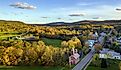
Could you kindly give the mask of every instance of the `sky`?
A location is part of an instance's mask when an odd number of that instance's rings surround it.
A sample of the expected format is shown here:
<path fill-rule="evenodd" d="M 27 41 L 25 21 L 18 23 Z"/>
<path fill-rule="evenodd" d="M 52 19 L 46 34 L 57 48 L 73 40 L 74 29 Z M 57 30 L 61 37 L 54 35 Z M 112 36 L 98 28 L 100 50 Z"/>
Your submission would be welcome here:
<path fill-rule="evenodd" d="M 53 22 L 72 22 L 84 20 L 116 20 L 121 19 L 121 0 L 1 0 L 0 3 L 0 20 L 6 20 L 21 21 L 30 24 L 30 23 L 35 24 L 43 24 Z"/>

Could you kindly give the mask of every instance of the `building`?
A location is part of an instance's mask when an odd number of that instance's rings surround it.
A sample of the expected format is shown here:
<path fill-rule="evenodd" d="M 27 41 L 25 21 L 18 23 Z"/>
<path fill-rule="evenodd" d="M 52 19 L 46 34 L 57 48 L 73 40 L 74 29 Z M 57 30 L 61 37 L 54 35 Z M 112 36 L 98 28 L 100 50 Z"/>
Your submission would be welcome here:
<path fill-rule="evenodd" d="M 97 40 L 99 36 L 97 32 L 91 32 L 89 33 L 90 39 L 92 39 Z"/>
<path fill-rule="evenodd" d="M 118 53 L 112 50 L 106 49 L 104 48 L 101 52 L 100 50 L 99 57 L 100 58 L 108 59 L 106 58 L 112 59 L 116 59 L 121 60 L 121 56 L 120 53 Z"/>
<path fill-rule="evenodd" d="M 104 40 L 106 35 L 106 33 L 102 32 L 101 34 L 100 32 L 100 37 L 98 39 L 99 43 L 103 45 L 104 44 Z"/>
<path fill-rule="evenodd" d="M 80 61 L 79 60 L 80 55 L 77 53 L 77 49 L 72 48 L 74 49 L 72 49 L 72 54 L 69 58 L 69 62 L 70 66 L 72 64 L 76 64 Z"/>
<path fill-rule="evenodd" d="M 109 53 L 112 55 L 112 59 L 117 59 L 121 60 L 121 57 L 120 53 L 114 52 Z"/>
<path fill-rule="evenodd" d="M 102 36 L 106 36 L 106 34 L 107 33 L 103 32 L 99 34 Z"/>
<path fill-rule="evenodd" d="M 95 42 L 95 40 L 88 40 L 89 48 L 90 49 L 92 49 Z"/>
<path fill-rule="evenodd" d="M 117 37 L 119 38 L 115 38 L 115 39 L 118 43 L 119 44 L 121 45 L 121 37 Z"/>

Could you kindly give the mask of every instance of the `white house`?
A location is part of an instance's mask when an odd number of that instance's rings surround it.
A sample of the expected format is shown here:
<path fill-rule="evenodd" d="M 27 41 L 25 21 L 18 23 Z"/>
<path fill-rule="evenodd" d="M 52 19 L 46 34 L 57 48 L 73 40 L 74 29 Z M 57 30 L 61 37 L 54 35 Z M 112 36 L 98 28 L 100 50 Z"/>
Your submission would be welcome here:
<path fill-rule="evenodd" d="M 96 31 L 95 33 L 96 37 L 99 37 L 98 33 Z"/>
<path fill-rule="evenodd" d="M 89 48 L 92 49 L 95 42 L 95 40 L 88 40 Z"/>
<path fill-rule="evenodd" d="M 102 49 L 104 50 L 100 51 L 99 56 L 99 58 L 103 58 L 108 59 L 106 58 L 113 59 L 117 59 L 121 60 L 121 56 L 120 53 L 118 53 L 114 51 L 107 49 Z"/>
<path fill-rule="evenodd" d="M 117 37 L 119 38 L 116 38 L 116 40 L 120 45 L 121 43 L 121 37 Z"/>
<path fill-rule="evenodd" d="M 106 34 L 107 33 L 103 32 L 99 34 L 102 36 L 106 36 Z"/>
<path fill-rule="evenodd" d="M 90 32 L 89 37 L 90 35 L 91 39 L 95 39 L 95 41 L 98 37 L 99 36 L 97 32 Z"/>
<path fill-rule="evenodd" d="M 109 50 L 110 49 L 102 49 L 104 50 L 100 51 L 99 58 L 106 58 L 107 59 L 108 58 L 107 54 Z"/>
<path fill-rule="evenodd" d="M 107 53 L 111 55 L 111 59 L 121 59 L 121 57 L 120 53 L 114 52 L 115 51 L 110 51 Z"/>

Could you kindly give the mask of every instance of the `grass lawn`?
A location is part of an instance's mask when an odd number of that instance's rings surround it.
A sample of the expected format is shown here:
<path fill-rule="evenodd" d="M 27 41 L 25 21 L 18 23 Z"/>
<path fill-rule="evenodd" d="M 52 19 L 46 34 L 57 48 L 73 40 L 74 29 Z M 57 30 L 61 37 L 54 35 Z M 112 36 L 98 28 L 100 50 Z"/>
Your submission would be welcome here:
<path fill-rule="evenodd" d="M 0 34 L 6 34 L 4 33 L 14 34 L 18 34 L 20 32 L 0 32 Z"/>
<path fill-rule="evenodd" d="M 2 35 L 1 37 L 0 35 L 0 40 L 7 39 L 7 37 L 16 36 L 18 35 Z"/>
<path fill-rule="evenodd" d="M 14 33 L 16 34 L 8 33 L 10 34 L 5 34 L 0 32 L 0 40 L 7 39 L 7 37 L 17 36 L 21 34 Z"/>
<path fill-rule="evenodd" d="M 9 37 L 16 36 L 18 35 L 4 35 L 0 36 L 0 38 Z"/>
<path fill-rule="evenodd" d="M 56 39 L 43 38 L 42 39 L 46 45 L 51 45 L 55 47 L 61 47 L 61 44 L 62 40 Z"/>
<path fill-rule="evenodd" d="M 7 37 L 0 37 L 0 41 L 1 40 L 7 39 Z"/>
<path fill-rule="evenodd" d="M 0 66 L 0 70 L 72 70 L 64 67 L 59 66 L 55 67 L 50 66 L 52 67 L 47 66 L 49 67 L 45 66 Z"/>
<path fill-rule="evenodd" d="M 106 68 L 97 67 L 91 66 L 87 66 L 89 67 L 85 70 L 120 70 L 119 67 L 119 65 L 120 61 L 116 60 L 111 60 L 109 59 L 107 60 L 109 63 L 111 65 Z"/>

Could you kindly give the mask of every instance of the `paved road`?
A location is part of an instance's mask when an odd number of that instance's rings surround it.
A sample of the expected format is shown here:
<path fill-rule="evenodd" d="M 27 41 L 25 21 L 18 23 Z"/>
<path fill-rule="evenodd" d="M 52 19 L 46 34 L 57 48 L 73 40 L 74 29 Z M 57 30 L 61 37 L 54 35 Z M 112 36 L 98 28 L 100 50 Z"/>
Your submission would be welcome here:
<path fill-rule="evenodd" d="M 78 63 L 72 70 L 82 70 L 88 63 L 92 58 L 95 52 L 96 51 L 92 50 Z"/>
<path fill-rule="evenodd" d="M 86 66 L 90 61 L 95 53 L 95 50 L 93 49 L 72 70 L 81 70 L 84 69 Z M 105 43 L 103 41 L 104 41 L 104 37 L 99 37 L 98 40 L 101 39 L 100 41 L 102 45 Z M 93 47 L 94 48 L 94 47 Z"/>

